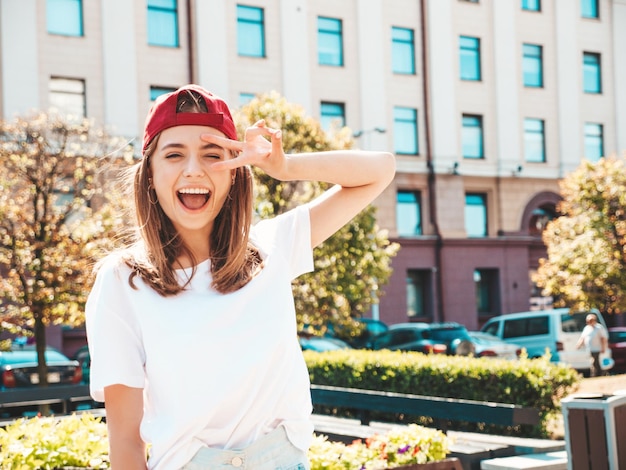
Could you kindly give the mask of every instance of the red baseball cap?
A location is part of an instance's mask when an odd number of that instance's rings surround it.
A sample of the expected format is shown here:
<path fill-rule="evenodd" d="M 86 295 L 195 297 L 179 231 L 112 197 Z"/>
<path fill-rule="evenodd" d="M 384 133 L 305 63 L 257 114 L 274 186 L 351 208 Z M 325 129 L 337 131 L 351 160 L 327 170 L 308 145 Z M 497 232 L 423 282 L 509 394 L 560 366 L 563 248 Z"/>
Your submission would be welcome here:
<path fill-rule="evenodd" d="M 198 125 L 211 127 L 220 131 L 227 137 L 233 140 L 237 140 L 237 132 L 228 106 L 222 99 L 201 87 L 192 84 L 181 87 L 173 92 L 159 96 L 151 108 L 146 119 L 142 148 L 144 152 L 149 143 L 161 132 L 167 128 L 184 125 Z M 205 113 L 196 113 L 176 112 L 179 94 L 195 90 L 204 100 L 209 111 Z"/>

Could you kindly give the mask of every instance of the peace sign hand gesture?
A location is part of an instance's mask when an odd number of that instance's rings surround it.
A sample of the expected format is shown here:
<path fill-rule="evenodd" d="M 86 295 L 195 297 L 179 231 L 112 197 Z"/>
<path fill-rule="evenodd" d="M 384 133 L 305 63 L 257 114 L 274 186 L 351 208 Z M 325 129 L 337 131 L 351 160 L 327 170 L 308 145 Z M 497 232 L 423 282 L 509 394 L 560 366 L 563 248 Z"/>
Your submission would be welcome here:
<path fill-rule="evenodd" d="M 266 127 L 265 120 L 260 120 L 246 129 L 243 142 L 209 134 L 202 134 L 201 138 L 205 141 L 239 153 L 237 157 L 212 164 L 211 169 L 218 171 L 235 169 L 247 165 L 254 165 L 266 172 L 271 177 L 282 180 L 286 178 L 287 172 L 287 160 L 282 145 L 282 131 Z M 271 141 L 266 140 L 268 136 Z"/>

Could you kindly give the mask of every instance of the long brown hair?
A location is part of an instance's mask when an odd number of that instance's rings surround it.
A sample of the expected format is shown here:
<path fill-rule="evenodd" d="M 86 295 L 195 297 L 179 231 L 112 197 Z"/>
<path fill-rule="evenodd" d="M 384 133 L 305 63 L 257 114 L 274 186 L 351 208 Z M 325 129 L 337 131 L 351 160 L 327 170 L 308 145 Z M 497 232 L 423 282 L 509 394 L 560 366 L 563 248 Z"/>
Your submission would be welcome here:
<path fill-rule="evenodd" d="M 197 262 L 190 249 L 186 246 L 170 220 L 161 208 L 151 183 L 150 160 L 159 138 L 157 135 L 146 148 L 141 162 L 136 165 L 132 177 L 136 217 L 139 230 L 139 239 L 137 244 L 142 246 L 141 254 L 136 250 L 130 250 L 124 260 L 132 270 L 129 280 L 130 285 L 135 287 L 134 278 L 138 277 L 163 296 L 176 295 L 185 289 L 194 273 Z M 262 268 L 263 264 L 259 251 L 248 241 L 253 212 L 253 178 L 250 168 L 244 166 L 233 170 L 234 179 L 223 206 L 215 220 L 209 241 L 212 279 L 212 287 L 220 293 L 227 293 L 235 291 L 246 285 Z M 179 97 L 177 112 L 207 112 L 206 104 L 201 96 L 191 90 Z M 188 256 L 194 266 L 191 277 L 184 285 L 180 285 L 175 272 L 175 262 L 182 255 Z"/>

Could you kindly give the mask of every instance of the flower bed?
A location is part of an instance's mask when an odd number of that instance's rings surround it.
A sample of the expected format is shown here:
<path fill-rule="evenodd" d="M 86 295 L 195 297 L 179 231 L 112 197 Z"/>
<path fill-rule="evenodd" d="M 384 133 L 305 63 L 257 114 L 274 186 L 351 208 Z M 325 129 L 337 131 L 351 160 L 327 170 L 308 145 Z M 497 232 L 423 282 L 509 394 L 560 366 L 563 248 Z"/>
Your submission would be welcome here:
<path fill-rule="evenodd" d="M 61 418 L 49 417 L 42 418 L 20 419 L 0 430 L 0 467 L 15 470 L 78 468 L 102 469 L 109 468 L 107 425 L 89 413 Z M 315 436 L 309 454 L 313 470 L 374 470 L 392 468 L 410 469 L 412 465 L 420 465 L 420 468 L 451 469 L 455 466 L 431 466 L 436 462 L 446 462 L 446 457 L 449 452 L 449 440 L 443 432 L 414 424 L 393 428 L 387 433 L 356 441 L 349 445 L 328 440 L 326 436 Z"/>
<path fill-rule="evenodd" d="M 309 457 L 311 461 L 311 470 L 347 470 L 351 469 L 366 470 L 375 470 L 393 468 L 411 468 L 407 466 L 445 460 L 449 450 L 449 440 L 443 432 L 414 424 L 395 428 L 383 435 L 375 435 L 365 440 L 358 440 L 348 445 L 338 442 L 329 441 L 326 436 L 316 436 L 309 452 Z"/>

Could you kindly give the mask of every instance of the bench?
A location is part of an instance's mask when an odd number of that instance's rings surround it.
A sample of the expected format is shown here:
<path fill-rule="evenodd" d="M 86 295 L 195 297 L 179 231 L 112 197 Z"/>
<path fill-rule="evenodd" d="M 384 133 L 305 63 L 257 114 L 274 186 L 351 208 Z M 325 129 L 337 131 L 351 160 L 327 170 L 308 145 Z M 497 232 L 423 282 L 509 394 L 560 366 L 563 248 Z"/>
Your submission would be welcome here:
<path fill-rule="evenodd" d="M 446 433 L 448 420 L 482 423 L 505 426 L 526 425 L 538 425 L 541 421 L 541 416 L 538 410 L 513 404 L 427 396 L 368 390 L 311 384 L 311 393 L 313 405 L 333 407 L 342 407 L 359 410 L 361 424 L 366 425 L 370 423 L 370 412 L 374 411 L 407 414 L 432 418 L 438 428 Z"/>
<path fill-rule="evenodd" d="M 62 403 L 62 413 L 65 414 L 72 412 L 76 403 L 87 402 L 92 402 L 88 385 L 56 385 L 45 387 L 21 388 L 5 390 L 0 392 L 0 410 L 18 407 L 33 406 Z"/>

